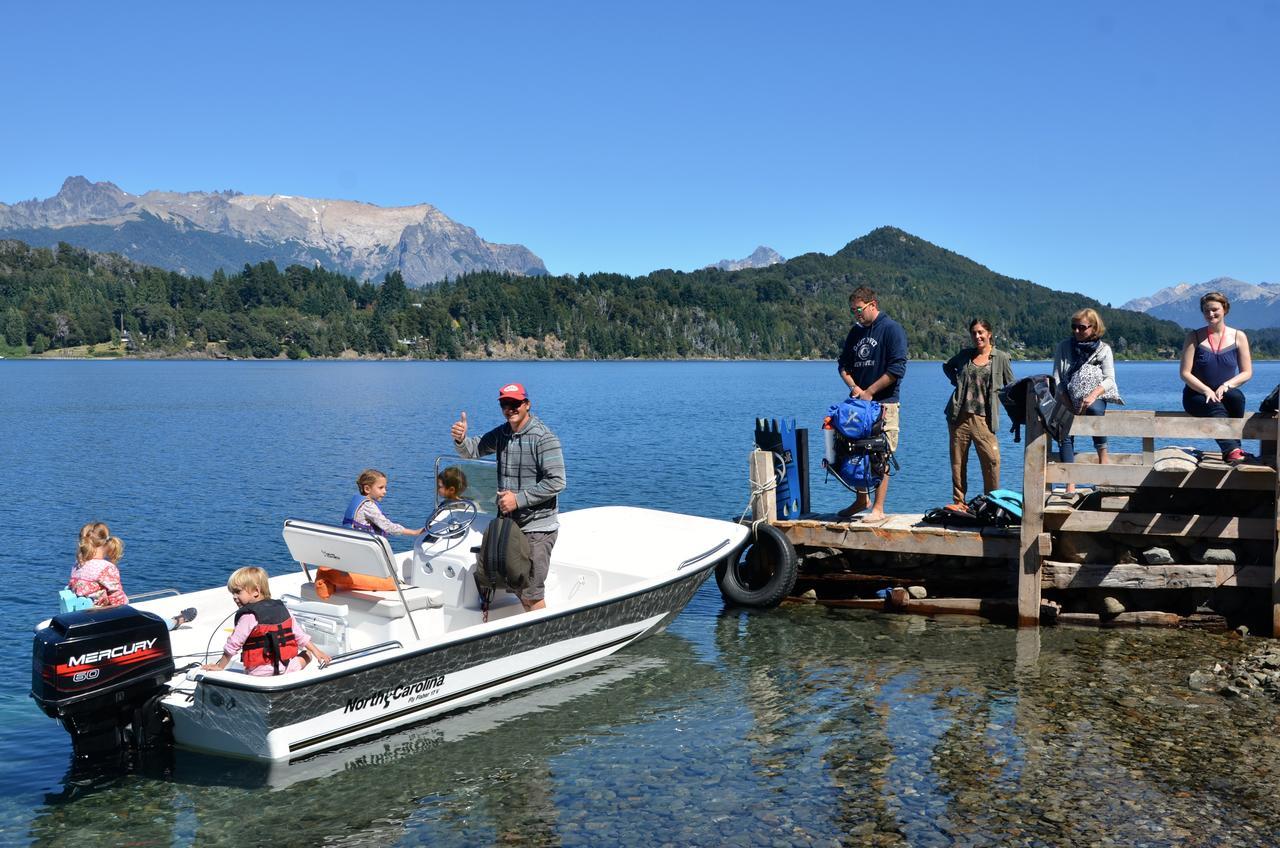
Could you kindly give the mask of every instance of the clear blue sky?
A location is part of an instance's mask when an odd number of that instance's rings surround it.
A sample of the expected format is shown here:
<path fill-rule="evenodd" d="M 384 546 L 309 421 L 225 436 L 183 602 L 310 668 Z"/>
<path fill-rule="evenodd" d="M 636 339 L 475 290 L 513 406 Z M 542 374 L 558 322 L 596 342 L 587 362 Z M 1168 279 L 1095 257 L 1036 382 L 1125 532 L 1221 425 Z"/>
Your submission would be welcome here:
<path fill-rule="evenodd" d="M 638 274 L 659 268 L 691 269 L 768 244 L 788 257 L 811 251 L 830 253 L 879 225 L 895 225 L 1004 273 L 1116 303 L 1169 285 L 1223 276 L 1280 283 L 1280 2 L 821 2 L 548 2 L 536 3 L 24 3 L 8 6 L 0 39 L 4 126 L 0 126 L 0 202 L 52 196 L 68 174 L 114 182 L 126 191 L 220 189 L 355 199 L 387 206 L 429 202 L 492 241 L 525 243 L 556 273 L 604 270 Z"/>

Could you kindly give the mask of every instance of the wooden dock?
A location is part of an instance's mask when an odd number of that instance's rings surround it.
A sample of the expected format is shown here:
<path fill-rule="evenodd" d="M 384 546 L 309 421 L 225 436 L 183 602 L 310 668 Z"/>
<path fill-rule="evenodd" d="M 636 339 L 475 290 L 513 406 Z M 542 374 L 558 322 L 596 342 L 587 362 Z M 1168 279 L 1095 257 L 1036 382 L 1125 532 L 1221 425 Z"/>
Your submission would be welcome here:
<path fill-rule="evenodd" d="M 1259 439 L 1273 443 L 1280 437 L 1280 420 L 1257 413 L 1241 419 L 1200 419 L 1173 412 L 1111 410 L 1105 416 L 1075 418 L 1072 435 L 1141 438 L 1142 453 L 1111 455 L 1112 463 L 1101 465 L 1081 448 L 1075 463 L 1065 464 L 1050 460 L 1050 443 L 1038 419 L 1028 422 L 1024 452 L 1024 513 L 1021 528 L 954 529 L 923 523 L 921 515 L 897 514 L 876 525 L 825 515 L 807 515 L 795 520 L 778 520 L 769 484 L 773 474 L 772 455 L 758 451 L 752 454 L 753 515 L 767 518 L 802 555 L 819 551 L 847 553 L 846 561 L 868 553 L 875 561 L 865 579 L 886 580 L 885 557 L 967 559 L 995 568 L 1008 567 L 1007 597 L 981 599 L 988 609 L 1014 600 L 1018 625 L 1035 627 L 1042 618 L 1044 596 L 1069 597 L 1080 590 L 1131 591 L 1196 590 L 1202 595 L 1226 589 L 1244 591 L 1252 601 L 1270 604 L 1270 633 L 1280 638 L 1280 477 L 1272 466 L 1257 464 L 1227 465 L 1219 460 L 1210 442 L 1199 462 L 1167 462 L 1169 449 L 1157 450 L 1157 439 L 1174 445 L 1219 438 Z M 1132 552 L 1145 546 L 1184 552 L 1178 561 L 1147 562 Z M 1167 623 L 1180 617 L 1170 612 L 1124 612 L 1133 623 Z M 1184 555 L 1196 543 L 1217 548 L 1225 562 L 1201 561 Z M 1053 494 L 1053 485 L 1091 485 L 1088 496 Z M 860 580 L 855 567 L 850 574 L 827 574 L 831 579 Z M 956 599 L 958 610 L 977 604 L 977 599 Z M 1088 616 L 1070 613 L 1063 620 L 1079 620 Z"/>

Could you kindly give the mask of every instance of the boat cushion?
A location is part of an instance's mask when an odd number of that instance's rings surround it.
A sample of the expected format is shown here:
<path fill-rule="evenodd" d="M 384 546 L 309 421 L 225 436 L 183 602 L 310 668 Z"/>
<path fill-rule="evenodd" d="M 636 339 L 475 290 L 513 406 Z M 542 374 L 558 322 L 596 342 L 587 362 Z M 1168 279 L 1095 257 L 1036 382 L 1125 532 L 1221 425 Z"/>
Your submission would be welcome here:
<path fill-rule="evenodd" d="M 401 594 L 395 591 L 345 590 L 335 592 L 327 599 L 319 598 L 313 582 L 306 582 L 301 585 L 300 595 L 303 601 L 350 606 L 352 610 L 388 618 L 397 618 L 405 615 L 405 604 L 401 600 Z M 443 592 L 413 586 L 402 587 L 404 600 L 412 611 L 443 607 Z"/>

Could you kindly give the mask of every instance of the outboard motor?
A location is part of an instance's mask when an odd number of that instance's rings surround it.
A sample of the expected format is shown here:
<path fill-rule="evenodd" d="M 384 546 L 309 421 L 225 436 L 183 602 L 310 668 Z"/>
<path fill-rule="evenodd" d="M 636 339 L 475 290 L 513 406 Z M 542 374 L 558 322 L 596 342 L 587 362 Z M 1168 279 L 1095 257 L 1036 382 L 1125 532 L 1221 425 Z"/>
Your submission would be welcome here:
<path fill-rule="evenodd" d="M 47 715 L 58 719 L 71 735 L 76 757 L 93 757 L 124 751 L 131 747 L 145 748 L 160 742 L 168 725 L 159 703 L 175 670 L 167 625 L 159 616 L 126 605 L 107 609 L 66 613 L 54 617 L 49 625 L 36 633 L 33 641 L 32 697 Z"/>

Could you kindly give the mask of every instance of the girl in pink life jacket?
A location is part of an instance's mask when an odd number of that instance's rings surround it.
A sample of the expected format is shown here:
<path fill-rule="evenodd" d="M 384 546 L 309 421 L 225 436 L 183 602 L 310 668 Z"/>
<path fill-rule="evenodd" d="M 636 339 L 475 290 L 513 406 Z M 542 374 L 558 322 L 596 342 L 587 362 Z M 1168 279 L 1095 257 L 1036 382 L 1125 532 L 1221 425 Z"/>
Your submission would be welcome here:
<path fill-rule="evenodd" d="M 123 553 L 123 541 L 111 535 L 107 524 L 100 522 L 91 522 L 81 526 L 76 565 L 72 571 L 67 587 L 77 596 L 90 599 L 93 603 L 93 608 L 97 609 L 128 604 L 129 600 L 123 589 L 121 577 L 117 564 Z M 189 607 L 170 620 L 170 630 L 176 630 L 181 624 L 196 619 L 196 610 Z"/>
<path fill-rule="evenodd" d="M 127 604 L 129 600 L 123 589 L 117 564 L 123 552 L 123 542 L 110 534 L 108 526 L 101 522 L 90 522 L 81 528 L 76 561 L 67 586 L 78 596 L 90 599 L 96 609 Z"/>
<path fill-rule="evenodd" d="M 243 567 L 232 573 L 227 584 L 237 607 L 234 630 L 225 643 L 222 657 L 216 662 L 202 665 L 202 669 L 209 671 L 222 671 L 238 652 L 246 671 L 252 676 L 268 676 L 298 671 L 304 668 L 314 659 L 322 669 L 330 660 L 330 656 L 313 643 L 312 639 L 291 616 L 283 602 L 271 598 L 267 572 L 259 567 Z"/>

